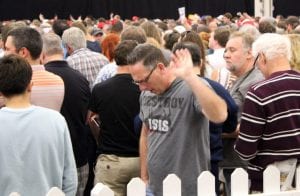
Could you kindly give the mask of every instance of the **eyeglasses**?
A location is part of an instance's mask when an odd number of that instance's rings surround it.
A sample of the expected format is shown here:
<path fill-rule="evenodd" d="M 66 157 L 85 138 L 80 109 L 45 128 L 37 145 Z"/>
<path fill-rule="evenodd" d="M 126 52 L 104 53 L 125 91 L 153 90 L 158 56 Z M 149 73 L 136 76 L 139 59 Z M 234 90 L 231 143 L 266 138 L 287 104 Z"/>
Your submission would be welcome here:
<path fill-rule="evenodd" d="M 254 67 L 256 67 L 256 64 L 259 58 L 260 54 L 261 53 L 258 53 L 254 61 L 253 66 Z"/>
<path fill-rule="evenodd" d="M 144 78 L 145 79 L 133 81 L 134 84 L 139 85 L 142 83 L 147 83 L 149 80 L 151 76 L 155 69 L 156 69 L 157 65 L 156 65 L 151 69 L 150 73 Z"/>

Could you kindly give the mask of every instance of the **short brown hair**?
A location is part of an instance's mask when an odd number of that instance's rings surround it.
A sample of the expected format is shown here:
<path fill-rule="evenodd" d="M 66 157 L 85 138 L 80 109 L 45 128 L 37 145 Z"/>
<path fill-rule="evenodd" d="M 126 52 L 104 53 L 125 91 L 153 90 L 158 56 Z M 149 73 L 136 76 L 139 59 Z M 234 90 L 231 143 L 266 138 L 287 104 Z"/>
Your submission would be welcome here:
<path fill-rule="evenodd" d="M 23 94 L 29 85 L 32 78 L 32 69 L 29 63 L 23 58 L 17 55 L 13 54 L 5 56 L 0 60 L 0 92 L 6 97 L 10 97 L 16 95 Z"/>

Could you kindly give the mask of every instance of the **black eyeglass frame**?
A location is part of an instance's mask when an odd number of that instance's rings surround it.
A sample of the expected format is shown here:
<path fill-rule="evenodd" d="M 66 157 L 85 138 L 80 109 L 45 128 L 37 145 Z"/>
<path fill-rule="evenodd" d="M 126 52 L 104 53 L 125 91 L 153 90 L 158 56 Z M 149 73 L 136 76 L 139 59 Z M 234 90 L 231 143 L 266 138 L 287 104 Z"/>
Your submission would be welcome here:
<path fill-rule="evenodd" d="M 257 62 L 260 56 L 260 54 L 259 52 L 255 58 L 254 62 L 253 63 L 253 67 L 256 67 Z"/>
<path fill-rule="evenodd" d="M 152 74 L 157 67 L 157 63 L 150 71 L 149 73 L 144 79 L 140 80 L 133 81 L 134 84 L 139 85 L 143 83 L 147 83 L 149 80 Z"/>

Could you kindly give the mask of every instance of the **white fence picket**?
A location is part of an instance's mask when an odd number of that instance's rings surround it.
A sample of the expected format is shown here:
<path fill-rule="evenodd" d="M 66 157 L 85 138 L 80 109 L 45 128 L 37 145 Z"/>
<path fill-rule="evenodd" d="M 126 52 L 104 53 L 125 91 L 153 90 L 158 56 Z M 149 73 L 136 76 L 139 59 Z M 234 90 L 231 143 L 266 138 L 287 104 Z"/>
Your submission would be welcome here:
<path fill-rule="evenodd" d="M 263 192 L 268 194 L 273 193 L 271 194 L 280 192 L 280 172 L 275 166 L 271 165 L 272 166 L 268 166 L 263 173 Z"/>
<path fill-rule="evenodd" d="M 274 166 L 269 166 L 264 172 L 263 176 L 264 178 L 264 193 L 258 194 L 251 194 L 251 196 L 300 196 L 300 184 L 299 180 L 300 174 L 300 168 L 297 168 L 296 175 L 296 182 L 297 188 L 296 190 L 286 191 L 280 192 L 280 173 L 278 169 Z M 232 174 L 231 179 L 231 192 L 232 196 L 249 196 L 249 184 L 248 175 L 246 171 L 241 168 L 237 168 Z M 198 196 L 215 196 L 214 176 L 210 172 L 206 171 L 201 173 L 197 180 L 198 190 Z M 181 180 L 174 174 L 170 174 L 163 180 L 163 196 L 181 196 Z M 146 196 L 146 187 L 143 181 L 139 178 L 133 178 L 127 186 L 127 196 Z M 100 183 L 98 183 L 91 192 L 91 196 L 112 196 L 115 194 L 108 187 Z"/>
<path fill-rule="evenodd" d="M 296 190 L 300 190 L 300 168 L 299 166 L 296 170 Z"/>
<path fill-rule="evenodd" d="M 48 192 L 46 195 L 47 196 L 65 196 L 64 192 L 62 192 L 62 190 L 56 187 L 52 187 Z"/>
<path fill-rule="evenodd" d="M 170 174 L 164 179 L 163 184 L 163 196 L 181 196 L 181 180 L 174 174 Z"/>
<path fill-rule="evenodd" d="M 21 195 L 17 192 L 13 192 L 8 195 L 10 196 L 19 196 Z"/>
<path fill-rule="evenodd" d="M 300 192 L 295 190 L 291 191 L 282 192 L 274 193 L 267 193 L 255 194 L 251 194 L 251 196 L 300 196 Z"/>
<path fill-rule="evenodd" d="M 91 191 L 91 196 L 114 196 L 114 192 L 107 186 L 101 183 L 97 183 L 93 189 Z"/>
<path fill-rule="evenodd" d="M 145 196 L 146 194 L 146 186 L 144 182 L 139 178 L 134 178 L 128 183 L 127 188 L 127 195 L 130 196 Z"/>
<path fill-rule="evenodd" d="M 234 196 L 246 196 L 248 195 L 249 185 L 248 175 L 246 171 L 245 170 L 241 168 L 236 168 L 238 169 L 235 169 L 231 176 L 231 195 Z"/>
<path fill-rule="evenodd" d="M 198 194 L 198 196 L 202 195 L 209 196 L 214 196 L 216 195 L 215 190 L 215 178 L 209 171 L 205 171 L 201 173 L 197 180 Z"/>

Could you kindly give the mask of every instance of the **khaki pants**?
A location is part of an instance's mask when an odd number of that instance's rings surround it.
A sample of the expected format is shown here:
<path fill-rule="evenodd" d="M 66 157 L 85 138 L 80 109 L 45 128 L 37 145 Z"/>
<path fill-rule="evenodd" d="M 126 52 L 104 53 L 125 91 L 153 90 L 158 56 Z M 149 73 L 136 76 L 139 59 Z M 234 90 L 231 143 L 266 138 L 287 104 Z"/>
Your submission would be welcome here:
<path fill-rule="evenodd" d="M 113 190 L 116 196 L 126 196 L 127 185 L 132 178 L 140 176 L 140 162 L 139 157 L 119 157 L 115 155 L 102 154 L 98 156 L 96 165 L 95 170 L 95 177 L 94 184 L 100 182 L 106 185 Z"/>

